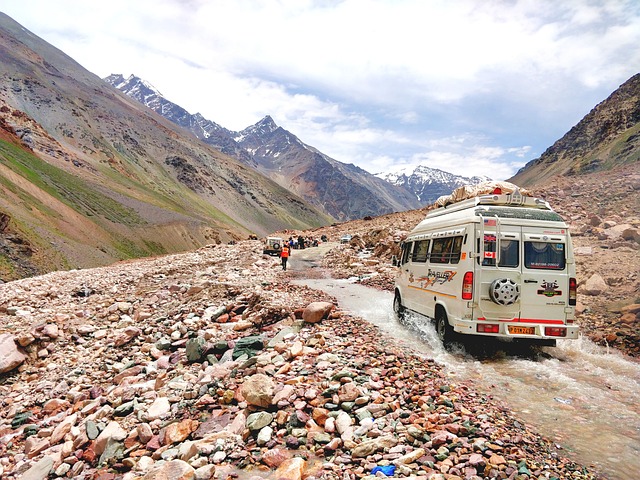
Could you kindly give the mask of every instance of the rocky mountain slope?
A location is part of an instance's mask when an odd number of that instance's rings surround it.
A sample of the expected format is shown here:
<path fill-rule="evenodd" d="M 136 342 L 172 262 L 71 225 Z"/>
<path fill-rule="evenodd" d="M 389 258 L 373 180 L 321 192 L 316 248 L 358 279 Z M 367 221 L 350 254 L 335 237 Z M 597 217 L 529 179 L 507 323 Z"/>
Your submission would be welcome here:
<path fill-rule="evenodd" d="M 422 206 L 431 204 L 441 196 L 450 194 L 453 190 L 464 185 L 475 185 L 492 179 L 485 176 L 464 177 L 456 175 L 436 169 L 420 165 L 414 168 L 412 167 L 396 171 L 392 173 L 380 173 L 375 175 L 395 185 L 401 186 L 413 193 L 419 200 Z"/>
<path fill-rule="evenodd" d="M 237 139 L 238 143 L 250 152 L 262 171 L 283 186 L 295 192 L 314 205 L 321 206 L 328 213 L 338 220 L 349 220 L 419 207 L 418 201 L 406 189 L 391 184 L 352 164 L 348 164 L 337 161 L 300 141 L 297 137 L 281 127 L 277 126 L 268 115 L 255 125 L 241 131 Z"/>
<path fill-rule="evenodd" d="M 230 131 L 197 113 L 192 115 L 167 99 L 147 82 L 134 75 L 125 78 L 120 73 L 105 78 L 106 82 L 175 123 L 187 129 L 203 141 L 255 168 L 281 185 L 338 220 L 348 220 L 415 208 L 421 205 L 403 186 L 392 185 L 353 165 L 340 162 L 305 144 L 293 134 L 275 124 L 271 117 L 267 116 L 255 124 L 239 132 Z"/>
<path fill-rule="evenodd" d="M 7 220 L 0 236 L 0 281 L 55 269 L 85 267 L 107 264 L 116 260 L 192 249 L 205 244 L 233 241 L 253 233 L 261 235 L 286 227 L 306 228 L 329 223 L 331 218 L 251 168 L 197 140 L 177 126 L 125 96 L 5 15 L 0 13 L 0 212 Z"/>
<path fill-rule="evenodd" d="M 623 84 L 605 100 L 598 105 L 564 136 L 545 151 L 541 157 L 528 163 L 509 181 L 522 186 L 529 186 L 559 175 L 577 175 L 590 172 L 608 170 L 617 165 L 638 162 L 640 158 L 640 73 L 635 75 Z"/>
<path fill-rule="evenodd" d="M 126 78 L 120 74 L 113 74 L 103 79 L 117 89 L 173 122 L 188 130 L 198 138 L 206 143 L 256 169 L 257 165 L 250 154 L 235 141 L 237 134 L 225 128 L 210 120 L 206 119 L 199 113 L 191 114 L 178 105 L 168 100 L 154 87 L 149 83 L 133 74 Z"/>

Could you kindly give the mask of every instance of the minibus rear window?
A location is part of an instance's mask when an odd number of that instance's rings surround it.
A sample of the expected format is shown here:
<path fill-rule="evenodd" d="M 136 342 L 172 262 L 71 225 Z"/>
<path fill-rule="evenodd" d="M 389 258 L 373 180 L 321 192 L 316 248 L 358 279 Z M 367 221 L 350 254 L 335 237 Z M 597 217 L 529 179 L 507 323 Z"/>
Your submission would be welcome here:
<path fill-rule="evenodd" d="M 509 267 L 514 268 L 519 266 L 519 241 L 515 240 L 501 239 L 500 244 L 499 267 Z M 484 247 L 484 259 L 481 261 L 483 266 L 496 266 L 496 236 L 492 234 L 485 234 Z M 477 246 L 479 252 L 479 238 Z"/>
<path fill-rule="evenodd" d="M 412 254 L 412 262 L 419 263 L 426 263 L 427 255 L 429 247 L 429 240 L 421 240 L 414 243 L 414 248 Z"/>
<path fill-rule="evenodd" d="M 565 270 L 565 244 L 560 243 L 534 242 L 528 241 L 525 244 L 525 251 L 524 255 L 525 265 L 526 269 L 561 270 Z"/>

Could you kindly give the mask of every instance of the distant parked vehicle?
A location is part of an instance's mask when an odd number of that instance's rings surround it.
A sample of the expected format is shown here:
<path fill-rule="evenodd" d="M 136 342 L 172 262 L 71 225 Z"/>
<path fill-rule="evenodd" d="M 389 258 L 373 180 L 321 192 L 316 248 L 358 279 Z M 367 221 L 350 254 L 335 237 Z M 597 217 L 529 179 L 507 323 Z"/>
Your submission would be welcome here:
<path fill-rule="evenodd" d="M 348 234 L 341 236 L 340 239 L 340 243 L 345 244 L 350 242 L 352 238 L 352 235 Z"/>
<path fill-rule="evenodd" d="M 281 251 L 284 244 L 284 240 L 279 237 L 267 237 L 264 244 L 263 253 L 268 255 L 275 256 L 279 256 Z"/>

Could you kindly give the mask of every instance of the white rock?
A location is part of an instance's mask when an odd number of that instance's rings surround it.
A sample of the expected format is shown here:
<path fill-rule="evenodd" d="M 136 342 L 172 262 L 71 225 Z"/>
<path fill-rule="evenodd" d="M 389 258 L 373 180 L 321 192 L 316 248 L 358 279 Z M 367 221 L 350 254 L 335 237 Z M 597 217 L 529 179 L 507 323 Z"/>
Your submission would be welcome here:
<path fill-rule="evenodd" d="M 18 348 L 14 340 L 14 336 L 9 334 L 4 333 L 0 335 L 0 373 L 2 373 L 10 371 L 17 367 L 25 361 L 26 357 Z"/>
<path fill-rule="evenodd" d="M 609 288 L 605 281 L 601 276 L 597 274 L 593 274 L 580 288 L 580 293 L 585 295 L 596 296 L 601 294 L 608 290 Z"/>
<path fill-rule="evenodd" d="M 168 397 L 157 397 L 154 401 L 149 408 L 144 416 L 147 421 L 151 421 L 162 418 L 166 417 L 170 412 L 170 403 Z"/>

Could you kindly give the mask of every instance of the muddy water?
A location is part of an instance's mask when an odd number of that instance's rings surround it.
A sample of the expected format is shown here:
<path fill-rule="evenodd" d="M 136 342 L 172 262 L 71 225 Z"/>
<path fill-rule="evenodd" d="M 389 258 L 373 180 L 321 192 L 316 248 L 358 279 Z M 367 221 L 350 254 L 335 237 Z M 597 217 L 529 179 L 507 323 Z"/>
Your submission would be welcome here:
<path fill-rule="evenodd" d="M 487 345 L 480 350 L 468 344 L 446 352 L 437 338 L 434 328 L 426 318 L 410 314 L 404 324 L 398 323 L 392 311 L 392 295 L 344 280 L 321 278 L 300 278 L 306 275 L 299 275 L 294 282 L 324 291 L 337 299 L 341 308 L 367 320 L 414 349 L 441 362 L 454 379 L 473 380 L 481 391 L 492 395 L 509 406 L 516 416 L 556 443 L 572 459 L 589 466 L 610 479 L 637 480 L 640 476 L 640 364 L 614 352 L 610 352 L 585 339 L 564 341 L 558 347 L 526 351 L 510 349 L 501 342 Z M 295 268 L 316 277 L 322 276 L 305 269 L 305 255 L 300 255 Z"/>

